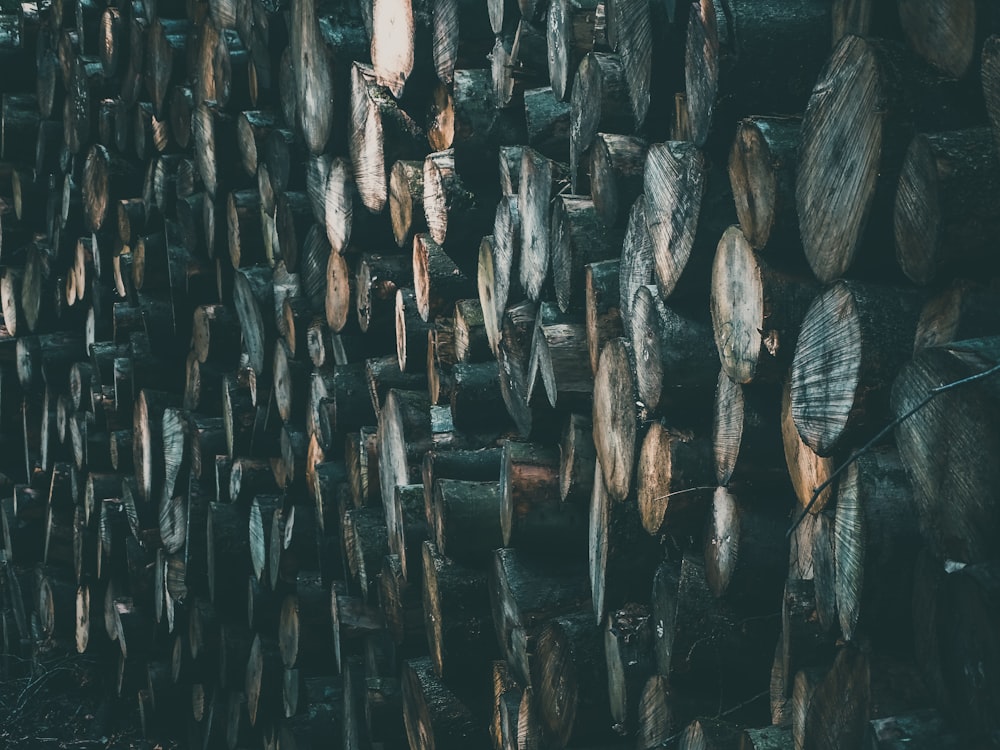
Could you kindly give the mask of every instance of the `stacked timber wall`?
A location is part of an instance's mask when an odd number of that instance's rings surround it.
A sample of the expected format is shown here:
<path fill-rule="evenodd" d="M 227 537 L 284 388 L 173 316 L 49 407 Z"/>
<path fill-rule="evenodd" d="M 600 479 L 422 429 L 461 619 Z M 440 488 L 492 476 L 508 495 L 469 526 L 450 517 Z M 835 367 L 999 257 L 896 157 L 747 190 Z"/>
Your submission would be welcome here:
<path fill-rule="evenodd" d="M 996 240 L 1000 226 L 1000 42 L 992 2 L 817 0 L 332 0 L 50 0 L 0 12 L 0 469 L 0 653 L 30 657 L 59 644 L 106 656 L 119 694 L 135 701 L 149 735 L 184 728 L 189 746 L 203 748 L 798 748 L 985 747 L 997 741 L 1000 550 L 1000 302 Z"/>

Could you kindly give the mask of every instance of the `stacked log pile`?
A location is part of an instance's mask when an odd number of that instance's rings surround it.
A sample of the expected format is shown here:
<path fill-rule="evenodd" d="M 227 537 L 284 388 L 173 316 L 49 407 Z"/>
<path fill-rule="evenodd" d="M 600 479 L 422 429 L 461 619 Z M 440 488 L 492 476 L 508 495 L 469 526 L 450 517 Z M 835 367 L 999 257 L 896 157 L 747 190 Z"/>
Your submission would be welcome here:
<path fill-rule="evenodd" d="M 1000 454 L 1000 294 L 993 246 L 1000 223 L 1000 40 L 991 3 L 699 0 L 693 4 L 639 0 L 207 0 L 95 3 L 57 0 L 0 12 L 0 529 L 0 653 L 28 657 L 60 646 L 107 655 L 118 693 L 134 703 L 150 736 L 170 729 L 198 748 L 713 748 L 986 747 L 997 738 L 1000 502 L 996 455 Z"/>

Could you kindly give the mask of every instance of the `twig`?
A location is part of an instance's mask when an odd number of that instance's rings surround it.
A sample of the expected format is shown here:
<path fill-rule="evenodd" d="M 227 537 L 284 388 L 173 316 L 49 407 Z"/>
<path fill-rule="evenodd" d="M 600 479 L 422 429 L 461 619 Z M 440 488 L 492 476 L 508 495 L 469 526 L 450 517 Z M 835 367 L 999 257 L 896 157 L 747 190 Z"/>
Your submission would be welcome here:
<path fill-rule="evenodd" d="M 46 671 L 30 682 L 21 693 L 15 706 L 12 712 L 13 717 L 19 714 L 25 706 L 27 699 L 31 697 L 29 693 L 36 689 L 50 677 L 55 674 L 62 672 L 70 672 L 74 671 L 70 667 L 62 666 L 57 667 Z"/>
<path fill-rule="evenodd" d="M 677 495 L 687 494 L 685 493 L 704 491 L 718 489 L 714 486 L 698 486 L 674 491 L 661 496 L 657 496 L 654 500 L 668 499 Z"/>
<path fill-rule="evenodd" d="M 786 538 L 790 537 L 795 531 L 814 506 L 822 492 L 834 482 L 839 476 L 844 471 L 859 458 L 868 452 L 892 430 L 923 408 L 938 395 L 948 391 L 988 377 L 1000 371 L 1000 363 L 986 370 L 968 377 L 932 388 L 922 400 L 905 413 L 894 419 L 865 444 L 851 455 L 845 462 L 835 469 L 827 479 L 814 489 L 811 497 L 806 507 L 793 523 L 786 534 Z"/>
<path fill-rule="evenodd" d="M 717 714 L 714 718 L 719 719 L 729 716 L 759 700 L 764 697 L 769 696 L 770 690 L 765 690 L 724 711 Z M 684 729 L 667 738 L 653 747 L 666 748 L 681 738 L 687 730 L 687 727 Z"/>

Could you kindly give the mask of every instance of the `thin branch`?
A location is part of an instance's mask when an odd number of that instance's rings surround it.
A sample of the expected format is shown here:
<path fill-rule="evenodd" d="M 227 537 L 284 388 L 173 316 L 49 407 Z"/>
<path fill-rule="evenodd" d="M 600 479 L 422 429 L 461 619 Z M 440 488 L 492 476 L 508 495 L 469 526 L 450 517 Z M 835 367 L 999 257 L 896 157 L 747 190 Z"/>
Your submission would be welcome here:
<path fill-rule="evenodd" d="M 719 719 L 729 716 L 759 700 L 764 697 L 769 696 L 770 690 L 765 690 L 724 711 L 717 714 L 714 718 Z M 687 730 L 687 727 L 684 729 L 667 738 L 653 747 L 660 748 L 664 748 L 668 747 L 681 738 Z"/>
<path fill-rule="evenodd" d="M 894 419 L 832 472 L 826 480 L 814 489 L 808 504 L 801 514 L 795 520 L 786 534 L 786 538 L 792 535 L 804 519 L 811 511 L 823 491 L 827 488 L 852 464 L 859 458 L 867 453 L 889 433 L 896 427 L 918 412 L 934 399 L 937 395 L 986 378 L 1000 371 L 1000 363 L 982 372 L 932 388 L 924 398 L 908 411 Z"/>
<path fill-rule="evenodd" d="M 677 490 L 655 498 L 655 500 L 659 500 L 668 499 L 678 495 L 686 494 L 686 493 L 712 490 L 713 491 L 718 488 L 715 486 L 698 486 L 679 490 Z"/>

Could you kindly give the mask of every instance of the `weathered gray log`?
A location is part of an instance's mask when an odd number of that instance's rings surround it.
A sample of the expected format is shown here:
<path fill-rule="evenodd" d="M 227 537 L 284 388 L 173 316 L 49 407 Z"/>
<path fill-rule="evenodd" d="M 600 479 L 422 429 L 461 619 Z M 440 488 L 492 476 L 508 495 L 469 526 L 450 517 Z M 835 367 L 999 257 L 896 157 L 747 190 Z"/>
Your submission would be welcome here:
<path fill-rule="evenodd" d="M 804 441 L 820 455 L 829 456 L 849 444 L 871 436 L 887 422 L 890 382 L 910 355 L 909 341 L 915 332 L 922 296 L 914 291 L 840 280 L 817 297 L 810 306 L 802 323 L 791 368 L 791 408 L 793 420 Z"/>

